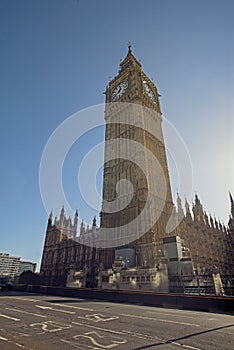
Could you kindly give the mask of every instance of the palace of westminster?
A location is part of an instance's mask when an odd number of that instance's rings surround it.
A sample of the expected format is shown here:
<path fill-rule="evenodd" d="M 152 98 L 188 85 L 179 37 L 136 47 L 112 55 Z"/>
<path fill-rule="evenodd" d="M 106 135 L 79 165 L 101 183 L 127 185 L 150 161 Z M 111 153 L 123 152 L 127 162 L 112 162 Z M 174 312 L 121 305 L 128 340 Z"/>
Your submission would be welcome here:
<path fill-rule="evenodd" d="M 160 96 L 155 85 L 143 72 L 141 64 L 135 57 L 129 44 L 127 56 L 120 64 L 118 75 L 109 82 L 105 94 L 106 98 L 105 119 L 105 161 L 104 165 L 102 209 L 100 215 L 100 227 L 97 227 L 95 216 L 91 227 L 85 227 L 83 220 L 78 228 L 78 212 L 76 211 L 73 222 L 67 218 L 63 207 L 59 218 L 53 219 L 52 212 L 48 220 L 40 273 L 45 284 L 50 285 L 78 287 L 90 287 L 120 289 L 152 290 L 164 292 L 168 290 L 168 277 L 173 276 L 189 276 L 199 274 L 216 273 L 222 275 L 234 275 L 234 201 L 230 193 L 231 212 L 228 224 L 224 225 L 206 213 L 197 194 L 191 209 L 186 200 L 184 208 L 178 194 L 176 207 L 173 202 L 162 127 L 162 116 L 159 99 Z M 117 185 L 124 180 L 119 201 L 117 199 Z M 171 217 L 175 223 L 170 233 L 166 228 Z M 119 210 L 108 210 L 113 202 Z M 120 156 L 122 147 L 128 157 Z M 142 147 L 135 149 L 136 143 Z"/>

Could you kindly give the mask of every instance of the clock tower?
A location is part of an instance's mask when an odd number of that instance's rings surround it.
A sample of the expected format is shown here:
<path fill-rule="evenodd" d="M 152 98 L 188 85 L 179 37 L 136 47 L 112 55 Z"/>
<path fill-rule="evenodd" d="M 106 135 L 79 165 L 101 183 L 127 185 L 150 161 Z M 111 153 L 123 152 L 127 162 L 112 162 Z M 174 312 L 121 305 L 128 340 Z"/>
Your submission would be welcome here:
<path fill-rule="evenodd" d="M 160 96 L 156 87 L 143 71 L 141 64 L 135 57 L 129 43 L 127 56 L 120 64 L 118 75 L 109 82 L 105 93 L 106 97 L 105 114 L 106 129 L 105 134 L 105 158 L 103 182 L 103 198 L 101 215 L 101 229 L 106 231 L 105 238 L 109 243 L 107 249 L 100 250 L 100 258 L 105 268 L 111 267 L 114 259 L 115 249 L 128 248 L 135 253 L 135 266 L 153 266 L 156 257 L 162 246 L 162 241 L 166 234 L 166 226 L 173 210 L 173 206 L 169 175 L 162 129 L 162 115 L 160 105 Z"/>

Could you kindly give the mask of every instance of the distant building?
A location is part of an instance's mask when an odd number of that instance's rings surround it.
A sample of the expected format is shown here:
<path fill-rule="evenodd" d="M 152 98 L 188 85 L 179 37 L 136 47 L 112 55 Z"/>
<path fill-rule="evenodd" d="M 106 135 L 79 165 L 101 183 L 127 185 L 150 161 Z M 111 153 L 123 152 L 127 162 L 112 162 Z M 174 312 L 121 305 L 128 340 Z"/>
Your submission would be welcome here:
<path fill-rule="evenodd" d="M 0 253 L 0 275 L 7 275 L 12 277 L 16 275 L 17 274 L 20 262 L 20 257 L 12 256 L 11 256 L 8 254 L 4 253 Z"/>
<path fill-rule="evenodd" d="M 26 271 L 30 271 L 34 273 L 35 273 L 37 264 L 29 261 L 20 261 L 18 270 L 17 275 L 22 275 L 20 274 Z"/>
<path fill-rule="evenodd" d="M 37 264 L 29 261 L 23 261 L 19 260 L 22 258 L 18 257 L 9 255 L 11 254 L 4 253 L 0 253 L 0 275 L 5 275 L 13 277 L 17 275 L 19 275 L 23 272 L 28 270 L 34 273 L 35 273 L 36 267 Z"/>

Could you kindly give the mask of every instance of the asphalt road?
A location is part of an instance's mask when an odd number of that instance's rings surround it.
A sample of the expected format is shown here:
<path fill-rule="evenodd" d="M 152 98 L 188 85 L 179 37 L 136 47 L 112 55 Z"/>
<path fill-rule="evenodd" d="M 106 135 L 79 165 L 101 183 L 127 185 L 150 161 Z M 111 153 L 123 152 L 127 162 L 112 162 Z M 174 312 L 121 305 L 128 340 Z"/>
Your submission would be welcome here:
<path fill-rule="evenodd" d="M 7 350 L 71 350 L 75 349 L 84 350 L 101 350 L 105 349 L 128 350 L 141 350 L 145 349 L 170 350 L 182 349 L 197 350 L 234 350 L 234 319 L 232 315 L 151 307 L 115 303 L 95 300 L 87 300 L 75 298 L 59 297 L 19 292 L 0 292 L 0 350 Z"/>

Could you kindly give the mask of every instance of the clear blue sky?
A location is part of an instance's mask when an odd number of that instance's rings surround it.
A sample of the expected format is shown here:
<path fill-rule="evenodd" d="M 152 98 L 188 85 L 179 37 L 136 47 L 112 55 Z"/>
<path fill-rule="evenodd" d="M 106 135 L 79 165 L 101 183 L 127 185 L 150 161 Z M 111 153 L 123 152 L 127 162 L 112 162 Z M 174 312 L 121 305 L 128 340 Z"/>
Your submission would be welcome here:
<path fill-rule="evenodd" d="M 132 42 L 134 55 L 142 62 L 145 73 L 152 77 L 160 92 L 163 115 L 175 126 L 182 136 L 189 150 L 194 170 L 194 190 L 198 193 L 207 212 L 214 214 L 226 223 L 228 219 L 229 209 L 228 191 L 234 192 L 234 168 L 233 161 L 234 139 L 234 23 L 233 19 L 234 5 L 233 0 L 162 0 L 121 0 L 117 1 L 103 0 L 96 1 L 86 0 L 0 0 L 0 87 L 1 145 L 0 200 L 1 226 L 0 251 L 19 256 L 26 260 L 40 261 L 47 219 L 47 214 L 41 201 L 39 185 L 39 169 L 42 152 L 50 135 L 61 122 L 74 113 L 84 108 L 104 102 L 103 92 L 109 79 L 117 74 L 119 61 L 126 56 L 128 40 Z M 77 160 L 82 154 L 90 137 L 73 147 L 64 168 L 64 186 L 72 206 L 80 211 L 80 215 L 89 221 L 95 213 L 81 201 L 77 188 Z M 99 130 L 91 139 L 100 141 L 103 137 L 103 130 Z"/>

